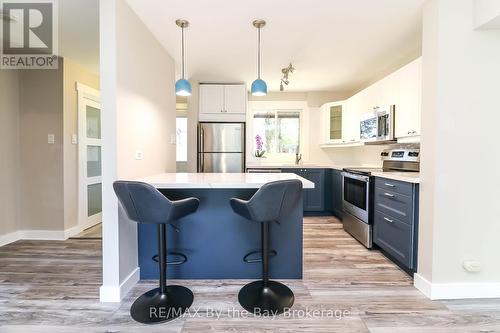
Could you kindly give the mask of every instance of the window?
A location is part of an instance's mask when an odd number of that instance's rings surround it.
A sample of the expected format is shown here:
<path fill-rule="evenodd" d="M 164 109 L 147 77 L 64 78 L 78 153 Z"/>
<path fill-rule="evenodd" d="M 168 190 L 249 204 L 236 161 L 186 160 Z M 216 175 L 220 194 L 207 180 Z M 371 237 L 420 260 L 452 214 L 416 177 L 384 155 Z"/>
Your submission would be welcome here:
<path fill-rule="evenodd" d="M 262 138 L 263 144 L 263 150 L 265 150 L 266 154 L 294 154 L 299 151 L 300 135 L 300 110 L 267 110 L 265 111 L 255 111 L 253 114 L 253 149 L 255 152 L 255 138 L 258 134 Z"/>
<path fill-rule="evenodd" d="M 176 120 L 176 162 L 187 162 L 187 117 L 177 117 Z"/>

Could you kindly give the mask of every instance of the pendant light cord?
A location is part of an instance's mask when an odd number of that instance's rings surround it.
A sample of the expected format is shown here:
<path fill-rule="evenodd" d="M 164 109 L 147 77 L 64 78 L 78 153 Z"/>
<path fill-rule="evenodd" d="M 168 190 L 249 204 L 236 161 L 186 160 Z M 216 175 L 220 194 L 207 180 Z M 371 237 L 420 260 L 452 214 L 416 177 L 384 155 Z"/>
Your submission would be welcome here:
<path fill-rule="evenodd" d="M 261 29 L 259 26 L 258 31 L 258 79 L 260 79 L 261 69 Z"/>
<path fill-rule="evenodd" d="M 184 45 L 184 27 L 181 27 L 181 36 L 182 44 L 181 48 L 182 56 L 181 54 L 182 60 L 182 79 L 186 78 L 185 77 L 184 62 L 185 62 Z"/>

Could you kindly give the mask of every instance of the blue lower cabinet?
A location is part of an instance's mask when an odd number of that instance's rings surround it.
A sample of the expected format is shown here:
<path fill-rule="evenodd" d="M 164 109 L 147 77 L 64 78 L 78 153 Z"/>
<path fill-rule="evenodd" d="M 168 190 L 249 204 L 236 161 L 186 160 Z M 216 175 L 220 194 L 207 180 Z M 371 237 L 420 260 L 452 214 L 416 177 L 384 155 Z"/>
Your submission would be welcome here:
<path fill-rule="evenodd" d="M 304 198 L 303 202 L 304 206 L 304 212 L 325 212 L 325 177 L 326 169 L 314 168 L 305 168 L 301 169 L 287 169 L 286 172 L 294 173 L 304 178 L 309 180 L 315 184 L 315 189 L 304 189 Z"/>
<path fill-rule="evenodd" d="M 375 181 L 374 200 L 374 213 L 373 242 L 378 246 L 394 261 L 407 270 L 414 272 L 417 268 L 418 223 L 418 204 L 419 185 L 376 177 Z"/>
<path fill-rule="evenodd" d="M 332 169 L 330 176 L 330 189 L 331 193 L 327 198 L 331 204 L 330 210 L 337 218 L 342 219 L 343 217 L 342 199 L 343 193 L 343 184 L 342 171 L 334 169 Z"/>

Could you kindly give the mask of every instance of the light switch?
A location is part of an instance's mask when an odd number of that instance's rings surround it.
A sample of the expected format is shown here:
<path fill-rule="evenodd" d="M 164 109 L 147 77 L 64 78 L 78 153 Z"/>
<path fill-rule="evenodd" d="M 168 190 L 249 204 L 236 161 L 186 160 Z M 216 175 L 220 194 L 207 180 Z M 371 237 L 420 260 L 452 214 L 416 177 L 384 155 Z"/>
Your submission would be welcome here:
<path fill-rule="evenodd" d="M 78 144 L 78 139 L 77 134 L 73 134 L 71 137 L 71 143 L 74 145 Z"/>
<path fill-rule="evenodd" d="M 55 144 L 55 135 L 53 134 L 48 134 L 48 144 Z"/>
<path fill-rule="evenodd" d="M 143 152 L 140 150 L 136 150 L 135 157 L 136 160 L 142 160 L 143 158 Z"/>
<path fill-rule="evenodd" d="M 176 144 L 176 134 L 170 134 L 170 143 L 174 145 Z"/>

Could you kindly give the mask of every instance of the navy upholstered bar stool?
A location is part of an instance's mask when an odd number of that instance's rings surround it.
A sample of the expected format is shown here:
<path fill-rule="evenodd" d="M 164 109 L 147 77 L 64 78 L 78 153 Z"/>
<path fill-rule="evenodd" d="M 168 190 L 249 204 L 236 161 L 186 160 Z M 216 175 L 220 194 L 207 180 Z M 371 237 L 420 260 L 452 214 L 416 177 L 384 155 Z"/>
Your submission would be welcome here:
<path fill-rule="evenodd" d="M 269 280 L 269 260 L 270 254 L 277 255 L 276 251 L 269 250 L 269 226 L 271 222 L 287 222 L 285 221 L 280 221 L 280 217 L 287 216 L 300 201 L 302 194 L 302 182 L 299 180 L 282 180 L 268 183 L 264 185 L 254 194 L 250 200 L 246 201 L 235 198 L 231 199 L 230 202 L 233 211 L 251 221 L 256 222 L 261 224 L 261 247 L 262 259 L 258 260 L 247 261 L 248 254 L 244 259 L 247 262 L 262 261 L 262 280 L 252 282 L 244 286 L 240 291 L 238 297 L 239 302 L 243 308 L 250 312 L 254 312 L 266 310 L 275 313 L 282 313 L 286 308 L 290 308 L 294 302 L 294 293 L 285 285 L 276 281 Z"/>
<path fill-rule="evenodd" d="M 116 181 L 113 185 L 116 194 L 129 219 L 138 223 L 156 224 L 158 229 L 158 258 L 160 275 L 158 288 L 152 289 L 135 300 L 130 311 L 131 315 L 136 321 L 147 324 L 172 320 L 182 315 L 191 305 L 193 301 L 193 293 L 187 287 L 166 284 L 167 249 L 166 238 L 166 224 L 170 224 L 175 221 L 196 211 L 200 201 L 196 198 L 191 198 L 175 201 L 171 201 L 152 186 L 143 182 L 121 181 Z"/>

